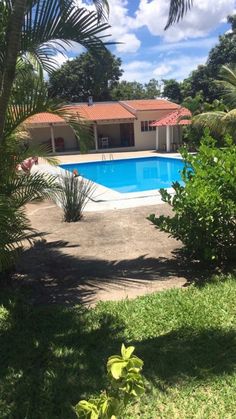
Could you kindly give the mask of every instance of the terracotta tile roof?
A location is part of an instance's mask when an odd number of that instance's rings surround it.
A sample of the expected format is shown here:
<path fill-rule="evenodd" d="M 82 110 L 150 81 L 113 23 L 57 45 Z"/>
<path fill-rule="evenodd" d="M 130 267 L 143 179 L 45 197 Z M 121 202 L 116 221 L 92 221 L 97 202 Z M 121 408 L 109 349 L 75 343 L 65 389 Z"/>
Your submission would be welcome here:
<path fill-rule="evenodd" d="M 191 117 L 192 116 L 191 112 L 187 109 L 182 107 L 175 111 L 173 111 L 166 116 L 157 121 L 156 121 L 149 125 L 154 126 L 165 126 L 170 125 L 168 126 L 181 125 L 186 125 L 191 124 L 191 120 L 187 119 L 183 119 L 179 120 L 180 117 L 183 117 L 187 116 Z"/>
<path fill-rule="evenodd" d="M 136 111 L 161 110 L 172 109 L 176 109 L 180 106 L 179 105 L 164 99 L 154 99 L 150 100 L 132 100 L 122 101 L 120 102 Z"/>
<path fill-rule="evenodd" d="M 54 114 L 43 112 L 45 113 L 39 113 L 32 116 L 27 119 L 26 123 L 29 124 L 45 124 L 56 123 L 60 123 L 64 122 L 63 118 L 62 118 L 59 116 Z"/>
<path fill-rule="evenodd" d="M 106 103 L 95 103 L 89 107 L 87 104 L 80 104 L 73 106 L 67 108 L 74 112 L 78 112 L 79 115 L 87 120 L 92 121 L 110 120 L 125 119 L 135 119 L 134 115 L 117 102 L 115 103 L 108 102 Z"/>
<path fill-rule="evenodd" d="M 69 112 L 75 113 L 79 116 L 89 121 L 100 121 L 117 120 L 136 119 L 132 111 L 141 110 L 149 110 L 156 111 L 161 110 L 165 111 L 178 109 L 179 105 L 173 103 L 163 99 L 159 99 L 155 100 L 134 100 L 119 102 L 114 102 L 94 103 L 91 107 L 84 103 L 66 106 L 66 110 Z M 27 123 L 32 124 L 39 124 L 62 123 L 64 122 L 64 119 L 57 115 L 48 113 L 40 113 L 28 118 Z M 130 110 L 127 109 L 129 106 Z"/>

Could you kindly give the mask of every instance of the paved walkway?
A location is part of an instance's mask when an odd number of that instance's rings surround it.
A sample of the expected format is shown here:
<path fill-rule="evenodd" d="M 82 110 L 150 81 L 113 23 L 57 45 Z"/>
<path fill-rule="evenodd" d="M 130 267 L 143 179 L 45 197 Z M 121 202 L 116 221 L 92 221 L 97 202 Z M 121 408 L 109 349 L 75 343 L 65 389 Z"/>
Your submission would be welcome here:
<path fill-rule="evenodd" d="M 187 264 L 176 252 L 181 248 L 180 243 L 157 230 L 146 218 L 150 213 L 163 214 L 170 214 L 169 206 L 165 205 L 160 205 L 153 207 L 142 207 L 130 209 L 104 212 L 86 213 L 81 221 L 76 223 L 63 223 L 62 218 L 62 212 L 58 207 L 48 203 L 28 205 L 27 210 L 33 227 L 43 234 L 41 239 L 37 241 L 34 246 L 25 251 L 18 268 L 17 278 L 20 277 L 21 282 L 33 289 L 32 302 L 37 303 L 58 303 L 71 304 L 82 303 L 88 305 L 94 305 L 97 301 L 118 300 L 125 298 L 133 298 L 137 296 L 174 287 L 182 287 L 188 280 L 197 279 L 202 274 Z"/>

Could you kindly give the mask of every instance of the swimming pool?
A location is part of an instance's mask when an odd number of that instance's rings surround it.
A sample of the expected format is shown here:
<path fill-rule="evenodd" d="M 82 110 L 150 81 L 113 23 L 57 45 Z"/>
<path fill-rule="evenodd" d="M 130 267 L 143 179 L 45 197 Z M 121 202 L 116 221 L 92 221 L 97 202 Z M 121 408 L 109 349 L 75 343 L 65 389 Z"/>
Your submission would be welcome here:
<path fill-rule="evenodd" d="M 82 176 L 106 187 L 122 193 L 148 191 L 163 188 L 169 188 L 172 186 L 172 182 L 181 180 L 180 172 L 183 168 L 184 164 L 181 159 L 160 157 L 147 157 L 143 158 L 136 158 L 94 162 L 70 164 L 63 164 L 59 166 L 71 172 L 76 169 Z"/>

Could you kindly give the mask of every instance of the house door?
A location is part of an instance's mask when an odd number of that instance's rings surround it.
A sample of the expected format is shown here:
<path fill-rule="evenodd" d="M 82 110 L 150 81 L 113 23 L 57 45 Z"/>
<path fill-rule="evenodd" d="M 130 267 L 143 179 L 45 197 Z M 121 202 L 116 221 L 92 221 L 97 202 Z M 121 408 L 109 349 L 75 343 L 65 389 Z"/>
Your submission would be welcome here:
<path fill-rule="evenodd" d="M 126 147 L 130 147 L 134 146 L 134 127 L 133 123 L 122 123 L 124 124 L 120 124 L 121 146 Z"/>

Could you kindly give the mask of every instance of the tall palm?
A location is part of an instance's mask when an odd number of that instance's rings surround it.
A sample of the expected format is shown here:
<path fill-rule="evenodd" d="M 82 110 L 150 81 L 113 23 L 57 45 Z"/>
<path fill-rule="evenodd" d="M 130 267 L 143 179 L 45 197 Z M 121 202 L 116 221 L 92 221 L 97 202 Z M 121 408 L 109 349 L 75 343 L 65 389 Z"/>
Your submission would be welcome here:
<path fill-rule="evenodd" d="M 58 50 L 70 46 L 75 42 L 80 44 L 86 48 L 95 51 L 103 47 L 104 33 L 109 27 L 108 23 L 101 17 L 104 17 L 104 10 L 108 10 L 108 4 L 107 0 L 92 0 L 97 8 L 97 12 L 91 12 L 84 8 L 80 8 L 76 6 L 74 0 L 5 0 L 1 2 L 1 13 L 0 22 L 1 26 L 0 39 L 0 144 L 2 143 L 4 134 L 4 125 L 12 87 L 14 81 L 16 68 L 17 59 L 28 54 L 45 70 L 50 72 L 55 64 L 54 57 Z"/>
<path fill-rule="evenodd" d="M 26 239 L 30 240 L 32 233 L 24 208 L 26 203 L 52 196 L 58 189 L 58 183 L 54 177 L 37 173 L 25 175 L 16 171 L 16 166 L 26 158 L 35 155 L 44 155 L 46 150 L 40 149 L 35 150 L 32 146 L 24 148 L 22 140 L 26 134 L 24 124 L 25 120 L 30 116 L 36 113 L 48 111 L 58 112 L 76 131 L 81 132 L 81 122 L 75 116 L 71 115 L 68 108 L 58 106 L 49 100 L 42 76 L 42 70 L 51 71 L 54 65 L 53 57 L 58 48 L 63 48 L 73 42 L 77 42 L 90 49 L 97 51 L 103 47 L 103 31 L 110 27 L 103 19 L 102 6 L 107 4 L 107 0 L 94 0 L 98 11 L 92 13 L 74 6 L 73 0 L 5 0 L 0 3 L 0 125 L 0 259 L 0 274 L 13 263 L 20 247 Z M 22 59 L 30 54 L 30 63 L 34 62 L 41 71 L 37 72 L 27 66 L 26 71 Z"/>
<path fill-rule="evenodd" d="M 193 119 L 193 124 L 198 126 L 209 127 L 210 129 L 223 135 L 226 133 L 228 133 L 235 137 L 236 121 L 236 66 L 223 66 L 220 73 L 221 80 L 218 80 L 217 83 L 222 89 L 222 93 L 223 97 L 227 110 L 225 111 L 218 111 L 206 112 L 196 116 Z"/>

